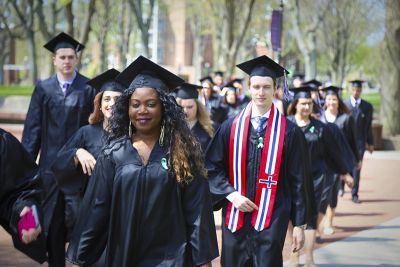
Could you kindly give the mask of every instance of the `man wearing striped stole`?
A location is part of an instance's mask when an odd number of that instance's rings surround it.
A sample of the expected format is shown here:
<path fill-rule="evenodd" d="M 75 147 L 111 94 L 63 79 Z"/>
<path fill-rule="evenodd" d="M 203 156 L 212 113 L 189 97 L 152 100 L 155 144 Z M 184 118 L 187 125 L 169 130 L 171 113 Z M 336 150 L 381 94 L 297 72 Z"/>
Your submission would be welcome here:
<path fill-rule="evenodd" d="M 222 208 L 222 246 L 221 265 L 225 267 L 259 266 L 282 266 L 282 253 L 289 219 L 294 224 L 292 251 L 300 250 L 304 242 L 304 230 L 307 213 L 307 198 L 305 182 L 310 174 L 309 158 L 306 141 L 302 132 L 295 124 L 287 120 L 277 109 L 272 102 L 274 93 L 276 89 L 276 79 L 287 74 L 287 70 L 266 56 L 261 56 L 236 66 L 251 76 L 249 90 L 252 100 L 236 117 L 225 121 L 217 131 L 206 152 L 206 163 L 209 174 L 209 182 L 215 209 Z"/>

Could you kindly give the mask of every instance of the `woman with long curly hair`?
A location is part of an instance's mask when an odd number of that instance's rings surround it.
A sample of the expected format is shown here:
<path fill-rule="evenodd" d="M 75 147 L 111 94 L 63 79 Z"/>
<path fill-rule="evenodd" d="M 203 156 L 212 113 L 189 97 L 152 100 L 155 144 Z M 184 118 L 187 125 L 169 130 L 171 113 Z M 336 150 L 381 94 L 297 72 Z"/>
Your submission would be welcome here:
<path fill-rule="evenodd" d="M 178 88 L 177 95 L 176 99 L 178 104 L 181 106 L 186 117 L 186 121 L 193 134 L 197 139 L 201 145 L 203 153 L 214 134 L 214 130 L 210 115 L 203 104 L 198 101 L 198 89 L 202 89 L 202 87 L 193 84 L 185 83 Z"/>
<path fill-rule="evenodd" d="M 96 160 L 107 138 L 108 132 L 107 130 L 112 112 L 112 106 L 125 88 L 113 80 L 120 72 L 114 69 L 111 69 L 86 82 L 98 91 L 94 100 L 94 108 L 89 117 L 89 124 L 80 128 L 76 132 L 59 151 L 55 160 L 52 166 L 59 188 L 64 193 L 65 207 L 65 217 L 68 234 L 70 236 L 76 220 L 79 207 L 83 197 L 86 186 L 96 163 Z"/>
<path fill-rule="evenodd" d="M 107 244 L 106 266 L 211 266 L 211 262 L 218 254 L 217 243 L 209 190 L 199 145 L 191 133 L 182 110 L 168 93 L 184 82 L 182 79 L 144 57 L 140 56 L 118 76 L 117 80 L 128 87 L 116 103 L 110 126 L 111 133 L 110 140 L 98 160 L 92 178 L 95 182 L 88 187 L 89 194 L 85 196 L 83 209 L 84 213 L 78 227 L 82 235 L 71 240 L 72 245 L 67 254 L 68 260 L 79 266 L 92 264 Z"/>

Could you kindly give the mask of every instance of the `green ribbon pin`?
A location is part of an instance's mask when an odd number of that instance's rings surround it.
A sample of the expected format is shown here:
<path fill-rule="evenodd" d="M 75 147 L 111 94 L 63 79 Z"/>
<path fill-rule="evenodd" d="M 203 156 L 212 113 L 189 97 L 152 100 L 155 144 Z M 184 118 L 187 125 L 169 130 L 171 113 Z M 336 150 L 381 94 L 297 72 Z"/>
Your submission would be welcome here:
<path fill-rule="evenodd" d="M 312 133 L 314 133 L 315 128 L 316 127 L 312 126 L 309 131 Z"/>
<path fill-rule="evenodd" d="M 166 158 L 162 158 L 161 161 L 161 165 L 165 170 L 169 170 L 168 169 L 167 159 Z"/>
<path fill-rule="evenodd" d="M 264 145 L 264 143 L 263 145 L 264 139 L 261 137 L 258 138 L 258 143 L 257 148 L 258 148 L 262 149 Z"/>

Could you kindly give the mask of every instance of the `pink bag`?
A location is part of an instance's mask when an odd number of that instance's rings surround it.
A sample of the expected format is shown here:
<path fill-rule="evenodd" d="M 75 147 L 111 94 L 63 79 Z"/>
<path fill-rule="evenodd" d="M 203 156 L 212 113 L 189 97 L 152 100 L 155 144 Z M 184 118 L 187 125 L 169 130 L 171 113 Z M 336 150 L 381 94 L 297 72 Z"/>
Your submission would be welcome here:
<path fill-rule="evenodd" d="M 18 229 L 21 241 L 22 241 L 22 237 L 23 235 L 22 230 L 26 230 L 27 231 L 30 229 L 37 229 L 40 225 L 38 217 L 37 209 L 35 205 L 33 205 L 28 211 L 24 216 L 22 216 L 18 223 Z"/>

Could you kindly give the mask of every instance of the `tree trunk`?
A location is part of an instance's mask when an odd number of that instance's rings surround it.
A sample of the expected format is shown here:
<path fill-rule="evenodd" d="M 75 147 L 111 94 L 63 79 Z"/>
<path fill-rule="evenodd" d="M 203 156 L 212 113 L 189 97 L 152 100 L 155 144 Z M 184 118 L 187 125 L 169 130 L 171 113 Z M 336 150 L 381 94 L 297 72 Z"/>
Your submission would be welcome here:
<path fill-rule="evenodd" d="M 382 52 L 383 56 L 383 67 L 381 70 L 381 82 L 382 86 L 381 93 L 381 118 L 384 128 L 384 132 L 390 135 L 396 135 L 400 134 L 400 107 L 399 103 L 400 97 L 400 16 L 399 18 L 400 10 L 400 1 L 396 0 L 386 0 L 386 29 L 384 45 L 385 46 Z"/>
<path fill-rule="evenodd" d="M 102 25 L 100 29 L 99 39 L 100 41 L 100 58 L 101 62 L 100 71 L 102 72 L 106 71 L 108 67 L 106 47 L 106 42 L 109 26 L 109 11 L 108 13 L 109 7 L 109 1 L 107 0 L 103 0 L 104 12 L 105 13 L 103 19 Z"/>
<path fill-rule="evenodd" d="M 66 5 L 65 9 L 65 13 L 67 24 L 67 33 L 72 36 L 74 36 L 74 22 L 73 7 L 72 5 L 73 1 L 71 1 Z"/>
<path fill-rule="evenodd" d="M 194 79 L 196 81 L 200 79 L 202 75 L 202 64 L 204 60 L 203 56 L 205 43 L 203 34 L 201 34 L 201 23 L 198 18 L 197 16 L 195 19 L 190 19 L 189 21 L 191 26 L 193 42 L 193 64 L 195 72 Z"/>
<path fill-rule="evenodd" d="M 80 37 L 80 42 L 85 45 L 87 43 L 90 31 L 91 31 L 91 24 L 92 18 L 95 12 L 95 0 L 90 0 L 89 4 L 88 5 L 88 11 L 87 11 L 83 26 L 83 30 Z M 82 51 L 79 56 L 78 65 L 78 70 L 81 66 L 82 54 Z"/>
<path fill-rule="evenodd" d="M 37 64 L 36 49 L 36 45 L 34 37 L 35 35 L 33 30 L 28 30 L 27 32 L 28 48 L 30 60 L 30 65 L 29 80 L 31 80 L 33 84 L 36 84 L 37 78 L 38 77 L 37 72 Z"/>

